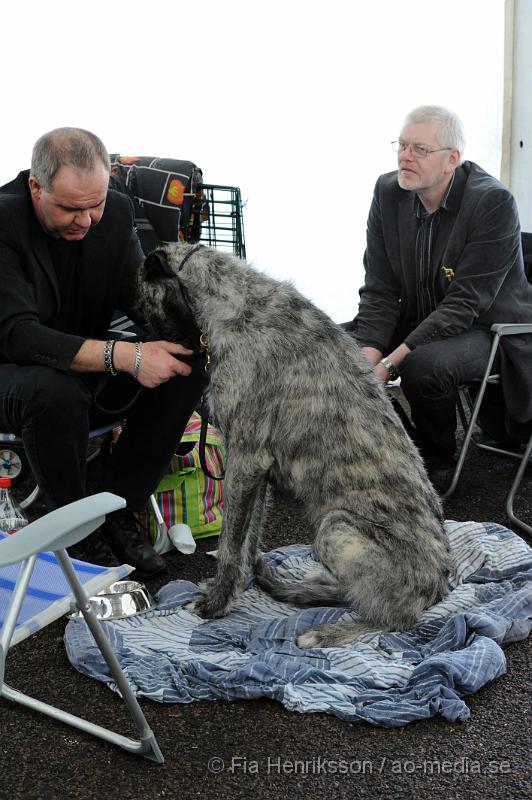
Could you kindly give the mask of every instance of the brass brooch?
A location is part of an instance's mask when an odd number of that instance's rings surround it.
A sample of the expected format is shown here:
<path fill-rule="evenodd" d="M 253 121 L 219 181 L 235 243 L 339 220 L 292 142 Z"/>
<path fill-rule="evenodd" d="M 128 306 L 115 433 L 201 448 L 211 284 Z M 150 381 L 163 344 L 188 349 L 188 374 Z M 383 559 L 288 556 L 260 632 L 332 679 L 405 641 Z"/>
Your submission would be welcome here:
<path fill-rule="evenodd" d="M 454 277 L 454 269 L 450 267 L 445 267 L 444 265 L 441 269 L 442 272 L 444 277 L 447 281 L 451 281 Z"/>

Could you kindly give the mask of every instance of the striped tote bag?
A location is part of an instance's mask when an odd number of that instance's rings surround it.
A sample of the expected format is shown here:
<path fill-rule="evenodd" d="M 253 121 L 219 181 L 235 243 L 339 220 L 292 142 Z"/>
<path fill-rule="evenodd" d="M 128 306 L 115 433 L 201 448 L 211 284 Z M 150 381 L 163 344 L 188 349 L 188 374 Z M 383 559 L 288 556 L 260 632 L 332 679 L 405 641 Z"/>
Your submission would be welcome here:
<path fill-rule="evenodd" d="M 164 520 L 168 528 L 177 523 L 185 523 L 191 528 L 194 538 L 199 538 L 218 535 L 221 528 L 223 509 L 223 480 L 216 481 L 204 474 L 200 463 L 199 444 L 201 425 L 201 416 L 195 411 L 186 428 L 180 443 L 179 451 L 183 451 L 187 442 L 193 446 L 185 455 L 175 454 L 172 458 L 169 471 L 161 480 L 155 492 L 156 500 Z M 224 455 L 222 435 L 209 424 L 207 435 L 205 454 L 206 464 L 212 475 L 222 475 L 224 468 Z M 155 543 L 157 532 L 156 524 L 152 511 L 139 514 L 139 520 L 151 542 Z"/>

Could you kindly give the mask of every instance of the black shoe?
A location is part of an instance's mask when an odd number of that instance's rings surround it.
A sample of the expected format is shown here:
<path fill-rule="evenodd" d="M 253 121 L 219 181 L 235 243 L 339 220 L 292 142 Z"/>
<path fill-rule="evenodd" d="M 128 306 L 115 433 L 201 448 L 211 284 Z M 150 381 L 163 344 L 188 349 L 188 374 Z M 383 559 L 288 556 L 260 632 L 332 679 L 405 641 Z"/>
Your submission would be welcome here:
<path fill-rule="evenodd" d="M 427 472 L 432 483 L 438 494 L 443 495 L 450 487 L 454 474 L 456 466 L 456 462 L 454 458 L 450 457 L 434 457 L 427 460 Z"/>
<path fill-rule="evenodd" d="M 102 533 L 102 529 L 100 528 L 78 543 L 68 548 L 68 552 L 71 558 L 102 566 L 115 567 L 120 565 L 111 548 Z"/>
<path fill-rule="evenodd" d="M 137 521 L 133 513 L 128 509 L 122 509 L 110 514 L 102 527 L 102 531 L 113 552 L 122 563 L 127 563 L 135 568 L 136 575 L 140 578 L 150 578 L 166 571 L 166 561 L 144 540 Z"/>

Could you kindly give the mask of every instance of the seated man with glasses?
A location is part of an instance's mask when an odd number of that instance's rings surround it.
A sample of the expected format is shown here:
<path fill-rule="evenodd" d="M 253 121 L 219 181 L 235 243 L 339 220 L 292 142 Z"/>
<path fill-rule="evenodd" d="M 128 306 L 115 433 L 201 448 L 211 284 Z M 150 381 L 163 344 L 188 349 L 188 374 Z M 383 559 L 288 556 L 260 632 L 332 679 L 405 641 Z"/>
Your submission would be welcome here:
<path fill-rule="evenodd" d="M 405 120 L 398 140 L 391 143 L 398 157 L 398 170 L 381 176 L 377 182 L 367 224 L 367 246 L 364 259 L 365 275 L 357 317 L 346 326 L 359 342 L 377 377 L 384 382 L 401 377 L 401 387 L 410 407 L 414 439 L 420 449 L 435 487 L 443 494 L 450 482 L 455 467 L 456 389 L 460 384 L 481 379 L 487 363 L 491 344 L 490 325 L 497 322 L 532 322 L 532 288 L 524 274 L 518 211 L 512 194 L 497 180 L 472 161 L 463 161 L 464 139 L 462 123 L 452 111 L 436 106 L 422 106 L 412 111 Z M 506 408 L 513 419 L 522 424 L 532 419 L 532 342 L 510 337 L 504 343 L 501 367 Z M 516 391 L 515 370 L 519 370 L 520 391 Z"/>

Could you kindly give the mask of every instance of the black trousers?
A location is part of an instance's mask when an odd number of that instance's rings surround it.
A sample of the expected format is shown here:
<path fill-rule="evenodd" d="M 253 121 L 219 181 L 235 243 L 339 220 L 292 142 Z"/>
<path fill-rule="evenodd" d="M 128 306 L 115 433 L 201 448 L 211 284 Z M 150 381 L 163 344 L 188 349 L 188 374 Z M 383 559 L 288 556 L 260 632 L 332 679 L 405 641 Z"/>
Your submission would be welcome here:
<path fill-rule="evenodd" d="M 401 378 L 401 388 L 410 406 L 412 420 L 416 429 L 415 435 L 416 443 L 425 457 L 452 457 L 456 452 L 456 397 L 457 387 L 469 382 L 481 380 L 487 365 L 493 337 L 489 332 L 475 329 L 458 335 L 416 347 L 403 361 L 399 370 Z"/>
<path fill-rule="evenodd" d="M 44 366 L 20 366 L 9 364 L 0 366 L 0 430 L 21 436 L 30 465 L 51 509 L 86 496 L 86 463 L 89 429 L 121 418 L 114 412 L 106 414 L 96 409 L 94 403 L 94 390 L 97 376 L 65 373 Z M 178 376 L 154 389 L 142 388 L 131 409 L 127 411 L 124 429 L 105 464 L 100 489 L 112 492 L 124 497 L 132 510 L 142 510 L 166 469 L 192 412 L 200 399 L 204 384 L 203 376 L 194 373 L 188 377 Z M 126 396 L 130 397 L 137 385 L 130 376 L 120 375 L 108 383 L 105 394 L 106 408 L 118 409 Z"/>

